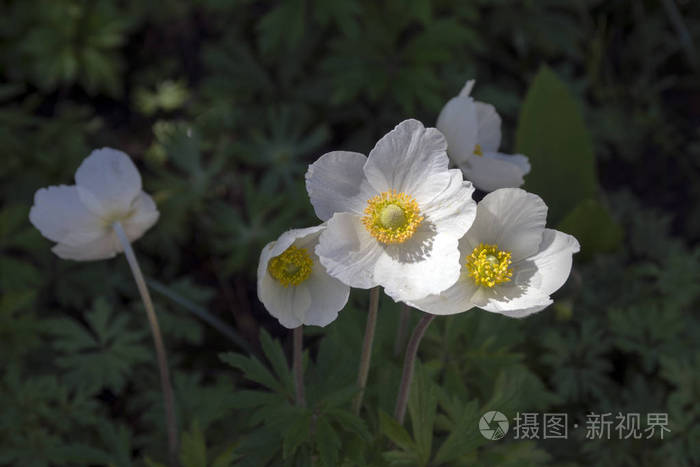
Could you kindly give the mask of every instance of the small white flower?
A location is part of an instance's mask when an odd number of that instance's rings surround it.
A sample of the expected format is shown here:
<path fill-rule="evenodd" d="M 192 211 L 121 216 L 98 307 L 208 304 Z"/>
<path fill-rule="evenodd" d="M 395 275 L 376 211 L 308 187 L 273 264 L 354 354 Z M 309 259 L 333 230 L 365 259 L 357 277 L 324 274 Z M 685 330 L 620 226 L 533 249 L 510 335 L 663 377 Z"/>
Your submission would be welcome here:
<path fill-rule="evenodd" d="M 470 182 L 465 182 L 460 169 L 449 170 L 445 138 L 436 128 L 425 128 L 418 120 L 406 120 L 378 141 L 368 158 L 358 153 L 338 151 L 325 154 L 309 167 L 306 177 L 307 190 L 318 217 L 327 222 L 327 228 L 321 235 L 316 251 L 328 273 L 352 287 L 369 288 L 381 285 L 394 300 L 417 299 L 447 289 L 459 276 L 457 240 L 464 235 L 474 219 L 476 206 L 470 195 L 474 190 Z"/>
<path fill-rule="evenodd" d="M 448 144 L 448 154 L 452 161 L 463 170 L 466 178 L 474 183 L 477 188 L 486 192 L 507 187 L 520 187 L 524 182 L 523 176 L 531 171 L 528 158 L 523 155 L 508 155 L 498 152 L 501 140 L 501 119 L 492 105 L 473 100 L 470 93 L 475 81 L 469 80 L 458 96 L 451 99 L 443 108 L 438 118 L 436 126 L 446 137 Z"/>
<path fill-rule="evenodd" d="M 284 233 L 275 241 L 268 243 L 262 250 L 258 267 L 257 288 L 258 297 L 272 316 L 278 319 L 280 324 L 288 328 L 295 328 L 301 325 L 326 326 L 337 318 L 338 312 L 344 307 L 348 300 L 350 288 L 328 274 L 313 251 L 325 226 L 321 226 L 290 230 Z"/>
<path fill-rule="evenodd" d="M 490 193 L 478 204 L 476 219 L 468 232 L 460 241 L 462 273 L 459 280 L 450 288 L 441 294 L 410 302 L 411 306 L 433 314 L 446 315 L 463 312 L 475 306 L 485 310 L 513 317 L 523 317 L 543 309 L 553 302 L 549 296 L 566 282 L 572 266 L 572 255 L 580 250 L 579 243 L 573 236 L 554 230 L 545 228 L 547 207 L 540 197 L 517 188 L 505 188 Z"/>
<path fill-rule="evenodd" d="M 129 240 L 135 241 L 158 220 L 159 213 L 151 197 L 143 191 L 140 174 L 128 155 L 115 149 L 103 148 L 94 151 L 82 162 L 75 175 L 76 185 L 62 185 L 39 189 L 35 194 L 34 203 L 29 214 L 30 221 L 45 237 L 57 243 L 51 250 L 63 259 L 82 260 L 95 260 L 113 257 L 123 249 L 112 227 L 115 222 L 120 222 Z"/>

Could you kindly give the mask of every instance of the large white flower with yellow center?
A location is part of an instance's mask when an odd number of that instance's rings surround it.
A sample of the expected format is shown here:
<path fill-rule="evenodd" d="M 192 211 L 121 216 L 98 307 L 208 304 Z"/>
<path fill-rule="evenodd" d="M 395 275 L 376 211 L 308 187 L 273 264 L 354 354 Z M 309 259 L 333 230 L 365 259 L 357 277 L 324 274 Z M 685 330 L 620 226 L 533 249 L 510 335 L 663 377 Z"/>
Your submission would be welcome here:
<path fill-rule="evenodd" d="M 94 151 L 82 162 L 75 174 L 76 185 L 62 185 L 39 189 L 35 194 L 34 202 L 29 215 L 30 222 L 48 239 L 58 243 L 51 250 L 61 258 L 76 260 L 98 260 L 112 257 L 124 250 L 113 227 L 115 222 L 119 222 L 129 240 L 135 241 L 158 220 L 159 213 L 151 197 L 142 190 L 141 176 L 129 156 L 122 152 L 111 148 L 103 148 Z"/>
<path fill-rule="evenodd" d="M 508 188 L 491 192 L 478 204 L 476 219 L 467 233 L 460 241 L 459 247 L 461 255 L 460 262 L 463 271 L 458 281 L 444 292 L 408 303 L 423 311 L 439 315 L 448 315 L 462 312 L 475 307 L 513 317 L 523 317 L 543 309 L 553 302 L 549 296 L 566 282 L 572 266 L 572 255 L 579 251 L 579 243 L 573 236 L 554 230 L 545 228 L 547 207 L 540 197 L 520 189 Z"/>
<path fill-rule="evenodd" d="M 295 328 L 301 325 L 325 326 L 335 320 L 339 311 L 346 305 L 349 295 L 349 287 L 336 279 L 328 275 L 314 252 L 319 236 L 326 226 L 322 225 L 316 227 L 290 230 L 284 233 L 275 241 L 268 243 L 263 249 L 259 260 L 257 288 L 258 297 L 272 316 L 278 319 L 281 324 L 288 328 Z"/>
<path fill-rule="evenodd" d="M 449 170 L 445 139 L 437 129 L 424 127 L 418 120 L 405 120 L 381 139 L 367 157 L 358 153 L 338 151 L 325 154 L 309 167 L 306 177 L 307 190 L 318 217 L 327 222 L 327 228 L 321 235 L 316 252 L 329 273 L 352 287 L 369 288 L 381 285 L 394 300 L 418 299 L 445 290 L 458 279 L 460 270 L 457 244 L 474 220 L 476 206 L 471 197 L 473 190 L 471 183 L 464 181 L 460 169 Z"/>
<path fill-rule="evenodd" d="M 474 83 L 471 79 L 465 86 L 457 97 L 451 99 L 444 107 L 439 115 L 436 126 L 445 136 L 448 142 L 448 153 L 451 160 L 462 169 L 467 179 L 473 182 L 476 187 L 486 192 L 507 187 L 520 187 L 524 182 L 523 176 L 530 172 L 530 164 L 527 157 L 519 154 L 509 155 L 498 152 L 501 141 L 501 118 L 492 105 L 474 100 L 470 95 Z"/>

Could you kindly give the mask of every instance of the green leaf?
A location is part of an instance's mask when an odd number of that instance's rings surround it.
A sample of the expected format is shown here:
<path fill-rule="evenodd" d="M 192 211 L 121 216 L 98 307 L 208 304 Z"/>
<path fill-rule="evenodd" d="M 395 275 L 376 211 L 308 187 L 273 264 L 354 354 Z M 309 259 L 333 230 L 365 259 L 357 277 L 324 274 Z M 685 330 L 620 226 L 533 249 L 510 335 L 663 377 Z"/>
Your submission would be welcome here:
<path fill-rule="evenodd" d="M 147 467 L 167 467 L 165 464 L 151 460 L 150 458 L 146 457 L 144 461 L 146 466 Z"/>
<path fill-rule="evenodd" d="M 445 440 L 439 448 L 433 461 L 437 465 L 449 462 L 455 462 L 461 457 L 475 450 L 487 440 L 477 431 L 479 417 L 477 401 L 472 401 L 459 408 L 459 412 L 454 423 L 450 428 L 450 434 Z"/>
<path fill-rule="evenodd" d="M 308 440 L 310 436 L 311 413 L 305 413 L 296 419 L 293 424 L 287 427 L 283 439 L 283 457 L 286 459 L 294 455 L 294 454 L 301 444 Z"/>
<path fill-rule="evenodd" d="M 180 461 L 183 467 L 203 467 L 207 465 L 207 451 L 204 436 L 200 429 L 197 421 L 194 421 L 189 431 L 183 433 L 181 438 Z"/>
<path fill-rule="evenodd" d="M 92 392 L 106 386 L 115 391 L 121 391 L 136 364 L 152 361 L 152 353 L 143 343 L 148 331 L 142 329 L 136 330 L 128 328 L 129 314 L 115 313 L 103 299 L 96 299 L 93 311 L 88 312 L 85 317 L 90 327 L 88 329 L 77 321 L 65 318 L 51 321 L 49 332 L 55 336 L 53 345 L 62 355 L 55 359 L 58 365 L 67 370 L 66 381 L 77 387 Z"/>
<path fill-rule="evenodd" d="M 219 354 L 220 360 L 242 371 L 247 378 L 281 394 L 287 394 L 286 389 L 262 363 L 257 359 L 253 357 L 248 357 L 232 352 Z"/>
<path fill-rule="evenodd" d="M 557 229 L 575 236 L 581 245 L 581 250 L 578 256 L 581 259 L 588 259 L 597 253 L 604 253 L 614 251 L 619 245 L 623 236 L 622 228 L 611 217 L 608 211 L 597 201 L 593 199 L 586 199 L 577 205 L 573 210 L 568 213 L 557 227 Z"/>
<path fill-rule="evenodd" d="M 396 420 L 380 410 L 379 412 L 380 432 L 386 436 L 399 447 L 406 451 L 415 455 L 417 454 L 417 448 L 415 442 L 412 440 L 410 435 L 403 426 L 400 425 Z"/>
<path fill-rule="evenodd" d="M 232 404 L 234 408 L 243 409 L 253 408 L 266 405 L 270 405 L 276 403 L 280 403 L 282 400 L 279 395 L 265 391 L 249 390 L 235 391 Z"/>
<path fill-rule="evenodd" d="M 237 456 L 235 451 L 236 445 L 234 444 L 225 449 L 224 451 L 215 458 L 210 467 L 230 467 L 233 463 Z"/>
<path fill-rule="evenodd" d="M 534 80 L 526 96 L 520 115 L 516 138 L 516 150 L 530 158 L 532 170 L 526 177 L 525 188 L 541 196 L 549 206 L 549 222 L 556 224 L 584 199 L 595 198 L 597 190 L 597 180 L 595 171 L 593 145 L 576 101 L 565 85 L 550 68 L 543 65 Z"/>
<path fill-rule="evenodd" d="M 301 40 L 304 34 L 305 18 L 304 0 L 286 0 L 281 2 L 276 6 L 261 19 L 257 26 L 259 44 L 263 53 L 268 53 L 277 48 L 283 47 L 295 47 Z"/>
<path fill-rule="evenodd" d="M 356 434 L 366 441 L 370 441 L 371 436 L 365 423 L 361 418 L 343 409 L 331 409 L 327 411 L 328 416 L 334 419 L 344 430 L 352 432 Z"/>
<path fill-rule="evenodd" d="M 282 348 L 278 340 L 273 340 L 267 331 L 261 328 L 260 337 L 260 341 L 265 355 L 272 366 L 275 373 L 279 379 L 285 386 L 288 392 L 291 393 L 294 391 L 294 384 L 292 374 Z"/>
<path fill-rule="evenodd" d="M 423 367 L 420 362 L 416 362 L 416 369 L 409 397 L 408 408 L 411 419 L 412 427 L 417 449 L 421 460 L 422 465 L 427 464 L 430 458 L 433 436 L 433 429 L 435 420 L 437 405 L 437 397 L 435 393 L 434 384 L 428 377 Z"/>
<path fill-rule="evenodd" d="M 341 441 L 337 434 L 329 422 L 324 418 L 319 418 L 316 430 L 316 442 L 323 465 L 330 467 L 334 467 L 337 465 L 338 453 L 341 446 Z"/>

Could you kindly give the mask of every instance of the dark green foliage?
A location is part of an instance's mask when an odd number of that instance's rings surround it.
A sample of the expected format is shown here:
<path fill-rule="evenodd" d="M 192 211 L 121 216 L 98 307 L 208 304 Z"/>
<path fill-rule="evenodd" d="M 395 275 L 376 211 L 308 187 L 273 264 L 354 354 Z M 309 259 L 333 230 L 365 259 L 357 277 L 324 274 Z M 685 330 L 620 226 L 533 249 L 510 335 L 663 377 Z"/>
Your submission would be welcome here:
<path fill-rule="evenodd" d="M 149 360 L 149 349 L 141 343 L 146 335 L 146 330 L 135 331 L 128 329 L 128 315 L 123 314 L 115 315 L 104 301 L 98 300 L 94 306 L 94 310 L 85 314 L 88 327 L 68 318 L 53 320 L 47 323 L 47 330 L 53 337 L 53 347 L 58 367 L 66 370 L 65 379 L 70 386 L 93 393 L 105 386 L 118 392 L 122 390 L 128 378 L 130 369 L 136 365 Z"/>
<path fill-rule="evenodd" d="M 700 2 L 625 2 L 537 0 L 411 1 L 309 0 L 243 1 L 2 0 L 0 22 L 0 466 L 166 466 L 163 406 L 150 330 L 124 257 L 87 264 L 60 260 L 50 252 L 51 243 L 27 222 L 34 192 L 45 185 L 72 184 L 75 170 L 93 147 L 114 146 L 132 155 L 162 215 L 156 225 L 134 246 L 150 285 L 166 343 L 176 397 L 181 467 L 268 466 L 526 466 L 533 465 L 685 466 L 700 465 L 700 329 L 697 311 L 700 304 L 700 157 L 698 55 L 700 44 Z M 478 78 L 474 97 L 494 104 L 503 118 L 503 152 L 523 151 L 533 163 L 524 187 L 541 195 L 550 208 L 549 226 L 577 235 L 582 245 L 569 280 L 549 309 L 520 321 L 476 310 L 434 320 L 422 343 L 404 426 L 392 418 L 402 361 L 394 352 L 400 308 L 382 297 L 369 384 L 359 418 L 351 411 L 368 293 L 354 290 L 347 308 L 327 328 L 304 328 L 306 407 L 295 405 L 290 338 L 256 299 L 256 267 L 261 248 L 285 230 L 317 224 L 302 181 L 307 165 L 328 150 L 370 151 L 378 137 L 409 116 L 433 125 L 441 106 L 471 78 Z M 512 421 L 517 412 L 568 412 L 570 425 L 568 440 L 487 440 L 478 431 L 478 418 L 488 410 L 500 410 Z M 668 412 L 670 433 L 649 440 L 585 439 L 585 415 L 591 412 Z M 667 6 L 676 6 L 682 20 L 680 30 Z M 410 311 L 409 329 L 418 321 L 419 311 Z"/>
<path fill-rule="evenodd" d="M 547 66 L 543 66 L 535 77 L 522 106 L 516 140 L 516 150 L 530 157 L 532 168 L 531 173 L 527 175 L 526 188 L 548 200 L 549 213 L 548 220 L 556 224 L 581 201 L 596 196 L 597 181 L 595 171 L 593 145 L 576 104 L 566 87 Z"/>

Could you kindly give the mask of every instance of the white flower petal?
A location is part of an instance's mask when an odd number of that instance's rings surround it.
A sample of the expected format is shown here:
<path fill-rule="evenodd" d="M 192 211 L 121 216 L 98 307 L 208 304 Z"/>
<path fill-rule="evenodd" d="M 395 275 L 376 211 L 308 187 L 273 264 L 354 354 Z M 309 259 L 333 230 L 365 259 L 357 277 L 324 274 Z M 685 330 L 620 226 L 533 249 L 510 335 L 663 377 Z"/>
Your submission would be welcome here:
<path fill-rule="evenodd" d="M 141 176 L 129 156 L 122 152 L 111 148 L 103 148 L 94 151 L 82 162 L 75 175 L 76 185 L 82 189 L 78 192 L 86 206 L 92 211 L 105 217 L 124 215 L 128 212 L 132 202 L 138 196 L 142 189 Z"/>
<path fill-rule="evenodd" d="M 123 251 L 121 244 L 114 233 L 110 232 L 92 241 L 77 245 L 71 245 L 59 243 L 52 248 L 53 252 L 62 259 L 67 259 L 81 261 L 88 261 L 105 259 L 114 257 L 118 253 Z"/>
<path fill-rule="evenodd" d="M 467 249 L 476 247 L 479 243 L 496 244 L 500 250 L 511 251 L 511 259 L 513 263 L 535 254 L 539 249 L 546 223 L 547 207 L 540 197 L 517 188 L 503 188 L 488 194 L 478 203 L 476 218 L 460 245 L 461 248 Z"/>
<path fill-rule="evenodd" d="M 531 169 L 531 165 L 527 156 L 520 154 L 515 154 L 511 155 L 495 152 L 490 154 L 490 158 L 491 157 L 507 161 L 519 167 L 523 175 L 525 175 L 529 173 Z"/>
<path fill-rule="evenodd" d="M 362 213 L 368 200 L 378 193 L 371 187 L 364 174 L 363 167 L 367 160 L 365 156 L 358 153 L 342 151 L 335 151 L 323 155 L 317 161 L 310 165 L 305 177 L 308 194 L 317 216 L 324 221 L 330 219 L 335 212 L 347 212 Z"/>
<path fill-rule="evenodd" d="M 302 319 L 309 307 L 311 302 L 311 298 L 308 289 L 303 284 L 293 287 L 284 287 L 268 274 L 258 275 L 258 297 L 270 314 L 278 320 L 282 326 L 289 328 L 295 328 L 303 324 Z"/>
<path fill-rule="evenodd" d="M 501 119 L 493 105 L 477 101 L 475 101 L 478 125 L 478 142 L 483 152 L 494 152 L 498 150 L 501 142 Z"/>
<path fill-rule="evenodd" d="M 572 236 L 552 229 L 545 229 L 539 250 L 535 255 L 525 259 L 518 265 L 519 273 L 530 275 L 529 284 L 545 294 L 550 295 L 560 288 L 568 279 L 572 265 L 572 255 L 580 250 L 579 242 Z"/>
<path fill-rule="evenodd" d="M 524 182 L 524 175 L 528 173 L 530 169 L 528 160 L 525 156 L 519 155 L 510 156 L 497 153 L 486 153 L 481 156 L 472 156 L 467 163 L 460 166 L 464 173 L 465 178 L 473 182 L 476 187 L 481 190 L 487 192 L 494 191 L 500 188 L 516 188 L 521 186 Z"/>
<path fill-rule="evenodd" d="M 476 144 L 478 143 L 478 127 L 477 110 L 473 99 L 469 97 L 454 97 L 444 106 L 439 115 L 436 126 L 443 134 L 447 141 L 449 158 L 456 165 L 460 165 L 466 163 L 473 157 Z"/>
<path fill-rule="evenodd" d="M 474 307 L 474 296 L 478 292 L 478 288 L 471 278 L 462 276 L 458 280 L 454 285 L 439 294 L 431 295 L 421 299 L 408 302 L 409 305 L 422 311 L 437 315 L 448 315 L 460 313 L 468 310 Z"/>
<path fill-rule="evenodd" d="M 458 95 L 460 97 L 469 97 L 473 88 L 475 84 L 475 80 L 468 80 L 465 84 L 463 88 L 461 90 Z"/>
<path fill-rule="evenodd" d="M 303 324 L 324 326 L 335 320 L 339 312 L 346 304 L 349 294 L 349 287 L 328 275 L 313 250 L 325 225 L 302 229 L 295 229 L 283 233 L 277 241 L 268 243 L 261 253 L 258 269 L 258 297 L 272 315 L 278 319 L 283 326 L 293 328 Z M 312 272 L 306 280 L 295 286 L 284 287 L 271 276 L 268 271 L 269 260 L 283 252 L 291 245 L 308 250 L 313 260 Z"/>
<path fill-rule="evenodd" d="M 444 191 L 429 203 L 420 211 L 427 221 L 434 225 L 438 233 L 445 233 L 453 235 L 457 238 L 461 238 L 468 230 L 476 217 L 476 202 L 472 199 L 473 187 L 471 183 L 463 180 L 462 172 L 458 169 L 451 169 L 449 172 L 451 176 L 450 182 Z"/>
<path fill-rule="evenodd" d="M 320 225 L 306 228 L 296 229 L 291 229 L 285 232 L 275 241 L 269 243 L 270 247 L 270 254 L 266 261 L 268 261 L 272 258 L 281 254 L 293 244 L 301 248 L 307 248 L 309 254 L 312 254 L 315 246 L 316 240 L 320 234 L 320 232 L 324 230 L 326 226 L 323 224 Z"/>
<path fill-rule="evenodd" d="M 444 190 L 450 180 L 448 170 L 449 160 L 446 153 L 447 146 L 444 136 L 435 128 L 426 128 L 417 120 L 410 119 L 402 122 L 378 141 L 370 153 L 364 168 L 364 172 L 370 184 L 379 192 L 394 190 L 408 194 L 420 204 L 428 202 Z"/>
<path fill-rule="evenodd" d="M 29 214 L 30 221 L 41 233 L 44 237 L 67 246 L 80 245 L 94 241 L 105 234 L 105 227 L 99 217 L 90 212 L 83 204 L 78 195 L 78 191 L 75 186 L 60 185 L 40 189 L 35 193 L 34 202 Z"/>
<path fill-rule="evenodd" d="M 552 302 L 548 295 L 543 293 L 535 288 L 520 284 L 511 283 L 499 285 L 491 289 L 481 287 L 480 290 L 486 302 L 476 306 L 487 311 L 498 313 L 511 317 L 520 318 L 541 310 L 549 306 Z"/>
<path fill-rule="evenodd" d="M 432 225 L 424 221 L 410 239 L 400 244 L 382 246 L 382 253 L 377 260 L 374 269 L 374 276 L 377 282 L 383 286 L 386 294 L 390 296 L 396 301 L 412 301 L 420 299 L 432 294 L 438 294 L 453 285 L 459 277 L 460 273 L 458 242 L 455 236 L 437 233 Z"/>
<path fill-rule="evenodd" d="M 310 308 L 306 311 L 303 321 L 304 325 L 326 326 L 336 319 L 339 311 L 343 309 L 348 300 L 350 288 L 336 279 L 328 275 L 323 267 L 320 263 L 315 263 L 311 275 L 304 283 L 308 288 L 311 298 Z"/>
<path fill-rule="evenodd" d="M 296 327 L 304 323 L 305 317 L 310 307 L 311 307 L 312 299 L 307 283 L 304 282 L 296 286 L 289 287 L 291 294 L 290 300 L 291 300 L 291 312 L 299 324 L 294 325 Z"/>
<path fill-rule="evenodd" d="M 125 232 L 130 241 L 134 241 L 141 237 L 145 231 L 155 224 L 159 217 L 159 212 L 152 198 L 146 193 L 142 191 L 132 204 L 131 213 L 128 218 L 122 222 Z"/>
<path fill-rule="evenodd" d="M 278 242 L 270 242 L 262 249 L 257 274 L 257 292 L 258 298 L 272 316 L 278 319 L 280 324 L 288 328 L 295 328 L 303 323 L 297 314 L 304 315 L 310 304 L 310 296 L 305 286 L 301 291 L 299 287 L 285 287 L 274 279 L 268 272 L 268 264 L 270 259 L 278 255 L 274 250 Z"/>
<path fill-rule="evenodd" d="M 347 213 L 336 213 L 326 224 L 326 228 L 321 234 L 315 252 L 328 273 L 332 276 L 351 287 L 368 289 L 378 285 L 374 275 L 374 265 L 383 252 L 379 244 L 369 233 L 361 222 L 361 218 L 355 214 Z"/>
<path fill-rule="evenodd" d="M 282 254 L 288 248 L 296 242 L 300 248 L 308 248 L 309 254 L 313 255 L 313 250 L 315 246 L 316 240 L 321 231 L 326 227 L 323 223 L 322 225 L 306 228 L 289 230 L 283 233 L 277 240 L 270 242 L 262 249 L 258 266 L 258 280 L 263 274 L 267 274 L 268 264 L 271 259 Z"/>

